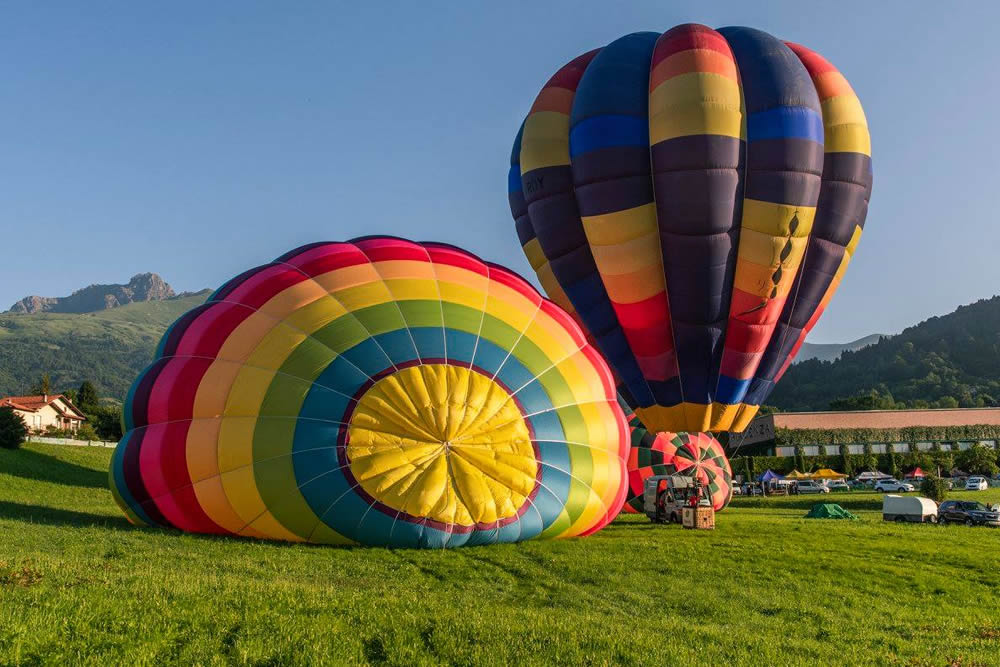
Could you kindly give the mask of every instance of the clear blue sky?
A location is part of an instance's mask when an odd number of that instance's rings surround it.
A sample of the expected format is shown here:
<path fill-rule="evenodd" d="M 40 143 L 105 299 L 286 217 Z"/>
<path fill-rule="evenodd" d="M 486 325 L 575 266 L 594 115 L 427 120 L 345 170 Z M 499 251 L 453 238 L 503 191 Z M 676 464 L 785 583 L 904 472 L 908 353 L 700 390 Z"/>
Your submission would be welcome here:
<path fill-rule="evenodd" d="M 581 2 L 415 3 L 87 2 L 7 3 L 0 11 L 0 243 L 0 310 L 26 294 L 61 295 L 93 282 L 123 282 L 136 272 L 157 271 L 179 291 L 213 287 L 242 270 L 307 242 L 381 233 L 448 241 L 530 275 L 514 233 L 506 200 L 505 180 L 512 137 L 538 90 L 551 73 L 572 57 L 634 30 L 664 30 L 681 22 L 755 26 L 823 53 L 849 78 L 864 104 L 873 136 L 875 187 L 865 235 L 847 278 L 810 341 L 844 341 L 873 332 L 890 332 L 1000 291 L 1000 232 L 996 212 L 1000 66 L 989 34 L 1000 22 L 1000 3 L 921 4 L 905 2 Z"/>

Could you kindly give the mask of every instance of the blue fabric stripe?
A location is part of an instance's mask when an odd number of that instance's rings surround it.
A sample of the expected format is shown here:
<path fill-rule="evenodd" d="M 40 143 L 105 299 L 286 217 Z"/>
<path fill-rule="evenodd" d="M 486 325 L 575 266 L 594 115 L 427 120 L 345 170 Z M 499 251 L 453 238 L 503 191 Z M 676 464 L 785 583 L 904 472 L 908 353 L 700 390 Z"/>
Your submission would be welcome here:
<path fill-rule="evenodd" d="M 744 396 L 751 381 L 750 379 L 741 380 L 729 377 L 724 375 L 720 375 L 715 397 L 715 401 L 720 403 L 731 404 L 741 403 Z"/>
<path fill-rule="evenodd" d="M 743 402 L 749 405 L 761 405 L 771 392 L 775 385 L 773 380 L 754 377 L 750 387 L 747 392 Z"/>
<path fill-rule="evenodd" d="M 580 154 L 603 148 L 622 146 L 648 146 L 649 142 L 648 121 L 646 117 L 623 115 L 603 115 L 589 118 L 575 125 L 570 132 L 570 157 L 572 158 Z"/>
<path fill-rule="evenodd" d="M 520 164 L 512 164 L 508 173 L 508 193 L 521 192 L 522 190 L 522 185 L 520 169 Z"/>
<path fill-rule="evenodd" d="M 747 138 L 749 142 L 766 139 L 796 138 L 812 140 L 820 144 L 824 144 L 824 129 L 821 115 L 812 109 L 800 106 L 782 106 L 749 115 L 747 122 Z"/>

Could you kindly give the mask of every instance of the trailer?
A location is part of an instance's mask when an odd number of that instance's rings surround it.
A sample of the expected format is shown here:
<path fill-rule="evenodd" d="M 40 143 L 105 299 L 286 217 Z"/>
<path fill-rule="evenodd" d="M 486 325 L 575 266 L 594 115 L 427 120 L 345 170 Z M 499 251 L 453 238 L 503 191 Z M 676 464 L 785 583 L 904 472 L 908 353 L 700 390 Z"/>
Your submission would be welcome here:
<path fill-rule="evenodd" d="M 938 519 L 938 506 L 933 500 L 917 496 L 885 495 L 883 499 L 883 507 L 882 512 L 884 521 L 904 522 L 937 523 Z"/>

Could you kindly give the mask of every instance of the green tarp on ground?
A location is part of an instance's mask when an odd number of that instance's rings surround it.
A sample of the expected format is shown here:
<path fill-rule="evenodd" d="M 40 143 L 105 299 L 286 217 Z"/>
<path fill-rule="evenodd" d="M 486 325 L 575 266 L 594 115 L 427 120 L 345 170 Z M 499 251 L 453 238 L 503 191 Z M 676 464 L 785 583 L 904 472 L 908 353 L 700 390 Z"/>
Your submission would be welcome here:
<path fill-rule="evenodd" d="M 848 519 L 856 521 L 858 517 L 844 509 L 839 504 L 827 503 L 816 503 L 805 517 L 806 518 Z"/>

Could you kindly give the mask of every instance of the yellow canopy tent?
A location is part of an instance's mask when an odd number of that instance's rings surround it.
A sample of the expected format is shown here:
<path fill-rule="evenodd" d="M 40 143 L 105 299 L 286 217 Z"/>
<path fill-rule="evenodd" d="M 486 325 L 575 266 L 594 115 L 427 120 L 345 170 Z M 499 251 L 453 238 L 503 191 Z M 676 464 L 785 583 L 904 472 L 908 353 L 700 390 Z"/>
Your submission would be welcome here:
<path fill-rule="evenodd" d="M 818 470 L 811 475 L 815 479 L 846 479 L 847 475 L 833 471 L 832 469 L 826 468 Z"/>
<path fill-rule="evenodd" d="M 785 479 L 799 480 L 802 479 L 811 479 L 812 477 L 811 475 L 797 471 L 796 469 L 785 475 Z"/>

